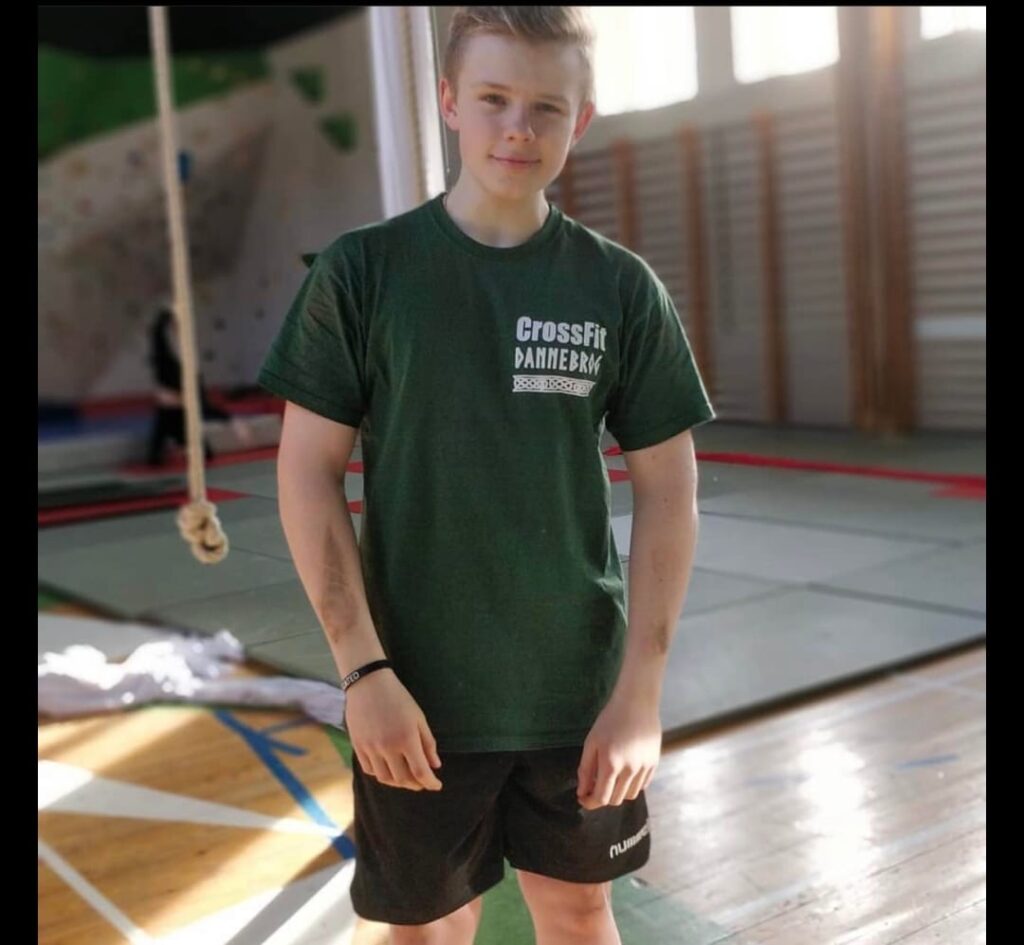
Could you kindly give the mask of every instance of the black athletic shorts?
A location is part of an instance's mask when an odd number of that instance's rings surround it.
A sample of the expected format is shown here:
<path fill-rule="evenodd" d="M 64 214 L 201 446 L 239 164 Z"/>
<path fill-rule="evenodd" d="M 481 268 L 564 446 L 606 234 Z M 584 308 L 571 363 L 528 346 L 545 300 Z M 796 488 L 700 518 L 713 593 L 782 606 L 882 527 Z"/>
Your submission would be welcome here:
<path fill-rule="evenodd" d="M 415 791 L 385 785 L 365 773 L 353 753 L 355 871 L 350 893 L 355 913 L 365 919 L 397 925 L 423 925 L 448 915 L 503 880 L 506 860 L 515 868 L 570 882 L 603 883 L 637 870 L 647 862 L 651 848 L 645 792 L 631 801 L 592 810 L 580 807 L 576 794 L 582 746 L 538 750 L 439 754 L 443 766 L 433 770 L 443 785 L 442 791 Z"/>

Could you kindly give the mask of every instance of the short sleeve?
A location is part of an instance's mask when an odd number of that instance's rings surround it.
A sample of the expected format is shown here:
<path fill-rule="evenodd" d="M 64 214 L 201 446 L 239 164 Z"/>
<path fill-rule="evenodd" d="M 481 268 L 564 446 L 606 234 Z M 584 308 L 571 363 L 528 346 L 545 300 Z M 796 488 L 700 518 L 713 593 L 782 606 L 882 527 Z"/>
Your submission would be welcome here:
<path fill-rule="evenodd" d="M 322 253 L 311 261 L 310 268 L 260 369 L 257 383 L 266 390 L 334 421 L 358 428 L 367 409 L 365 374 L 365 335 L 361 318 L 353 298 L 331 253 Z"/>
<path fill-rule="evenodd" d="M 655 445 L 690 428 L 713 419 L 715 414 L 693 358 L 691 349 L 675 307 L 665 286 L 647 264 L 643 262 L 639 283 L 624 314 L 618 383 L 612 395 L 605 425 L 625 452 Z"/>

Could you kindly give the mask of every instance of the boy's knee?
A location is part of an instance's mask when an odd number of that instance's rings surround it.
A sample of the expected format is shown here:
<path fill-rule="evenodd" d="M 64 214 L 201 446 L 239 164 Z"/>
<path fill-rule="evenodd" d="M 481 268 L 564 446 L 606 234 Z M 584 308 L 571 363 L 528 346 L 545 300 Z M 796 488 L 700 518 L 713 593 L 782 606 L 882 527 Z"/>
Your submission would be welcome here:
<path fill-rule="evenodd" d="M 472 945 L 482 912 L 482 895 L 440 919 L 422 925 L 390 925 L 390 945 Z"/>
<path fill-rule="evenodd" d="M 561 934 L 574 941 L 592 933 L 598 939 L 597 932 L 605 927 L 611 910 L 611 883 L 589 884 L 570 883 L 526 871 L 516 870 L 521 892 L 535 923 L 547 928 L 558 929 Z"/>

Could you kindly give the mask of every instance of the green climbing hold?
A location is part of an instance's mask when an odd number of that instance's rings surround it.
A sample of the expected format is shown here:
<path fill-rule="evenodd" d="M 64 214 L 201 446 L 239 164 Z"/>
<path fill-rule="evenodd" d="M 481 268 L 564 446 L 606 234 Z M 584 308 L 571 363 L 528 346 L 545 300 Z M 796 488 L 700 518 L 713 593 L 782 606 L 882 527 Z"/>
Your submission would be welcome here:
<path fill-rule="evenodd" d="M 318 67 L 292 69 L 291 79 L 305 99 L 312 103 L 318 103 L 323 100 L 324 92 L 323 69 Z"/>
<path fill-rule="evenodd" d="M 341 150 L 348 151 L 354 150 L 356 146 L 356 129 L 354 120 L 349 113 L 326 117 L 321 120 L 320 127 L 332 143 Z"/>

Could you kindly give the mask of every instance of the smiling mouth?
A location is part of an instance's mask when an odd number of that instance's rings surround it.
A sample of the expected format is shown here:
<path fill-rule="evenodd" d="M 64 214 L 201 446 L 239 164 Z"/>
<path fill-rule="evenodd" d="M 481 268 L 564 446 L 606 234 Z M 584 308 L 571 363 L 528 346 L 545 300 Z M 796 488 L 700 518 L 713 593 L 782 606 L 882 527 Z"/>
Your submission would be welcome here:
<path fill-rule="evenodd" d="M 495 159 L 504 163 L 507 163 L 521 165 L 525 165 L 539 163 L 537 160 L 531 161 L 520 160 L 509 158 L 504 158 L 496 156 L 491 156 Z"/>

